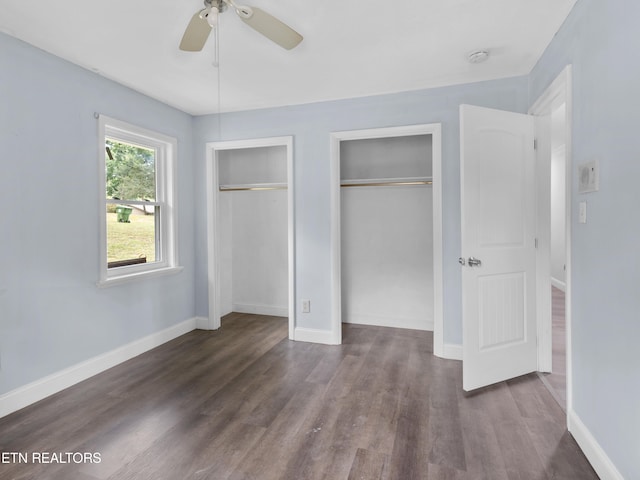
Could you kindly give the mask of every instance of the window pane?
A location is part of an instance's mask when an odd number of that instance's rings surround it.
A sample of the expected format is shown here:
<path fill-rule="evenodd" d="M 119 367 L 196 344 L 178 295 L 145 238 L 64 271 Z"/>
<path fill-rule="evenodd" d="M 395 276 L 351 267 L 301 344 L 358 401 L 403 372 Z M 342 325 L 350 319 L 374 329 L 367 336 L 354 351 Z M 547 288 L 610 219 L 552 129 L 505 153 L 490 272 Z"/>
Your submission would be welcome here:
<path fill-rule="evenodd" d="M 154 201 L 156 197 L 155 150 L 106 138 L 106 194 L 108 199 L 146 200 Z"/>
<path fill-rule="evenodd" d="M 108 267 L 112 268 L 129 265 L 159 261 L 159 252 L 157 239 L 159 212 L 159 207 L 147 205 L 123 205 L 107 204 L 107 255 Z"/>

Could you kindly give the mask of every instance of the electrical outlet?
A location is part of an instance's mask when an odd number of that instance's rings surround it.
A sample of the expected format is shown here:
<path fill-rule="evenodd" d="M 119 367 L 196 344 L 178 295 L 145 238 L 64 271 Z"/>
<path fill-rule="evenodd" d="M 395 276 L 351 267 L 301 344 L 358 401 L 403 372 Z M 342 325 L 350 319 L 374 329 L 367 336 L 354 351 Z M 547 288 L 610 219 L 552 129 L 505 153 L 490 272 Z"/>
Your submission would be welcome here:
<path fill-rule="evenodd" d="M 302 307 L 302 313 L 310 313 L 310 300 L 303 300 L 301 301 Z"/>

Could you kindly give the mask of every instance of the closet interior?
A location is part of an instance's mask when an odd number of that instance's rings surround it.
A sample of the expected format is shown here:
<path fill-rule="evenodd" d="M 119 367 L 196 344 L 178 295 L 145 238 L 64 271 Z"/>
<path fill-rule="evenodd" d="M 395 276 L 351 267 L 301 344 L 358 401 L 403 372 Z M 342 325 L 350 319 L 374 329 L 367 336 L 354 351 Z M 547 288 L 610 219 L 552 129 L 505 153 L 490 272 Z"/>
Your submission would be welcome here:
<path fill-rule="evenodd" d="M 425 330 L 433 330 L 433 300 L 434 296 L 433 243 L 432 146 L 432 134 L 379 138 L 347 140 L 340 141 L 340 163 L 341 191 L 340 208 L 341 230 L 341 297 L 343 322 Z"/>
<path fill-rule="evenodd" d="M 218 205 L 218 226 L 220 261 L 220 278 L 219 295 L 221 316 L 233 312 L 283 316 L 288 316 L 288 207 L 287 184 L 287 152 L 285 146 L 265 146 L 217 151 Z"/>

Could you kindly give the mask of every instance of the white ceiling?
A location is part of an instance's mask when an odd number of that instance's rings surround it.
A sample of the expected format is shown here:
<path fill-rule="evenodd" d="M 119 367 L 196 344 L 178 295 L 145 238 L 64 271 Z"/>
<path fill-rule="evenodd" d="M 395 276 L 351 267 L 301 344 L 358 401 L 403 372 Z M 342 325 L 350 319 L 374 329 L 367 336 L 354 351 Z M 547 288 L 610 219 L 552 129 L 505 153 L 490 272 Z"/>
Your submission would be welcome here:
<path fill-rule="evenodd" d="M 220 17 L 220 106 L 218 102 L 218 71 L 213 66 L 213 35 L 201 53 L 181 52 L 177 46 L 192 15 L 204 6 L 201 0 L 58 0 L 54 1 L 0 0 L 0 30 L 40 48 L 191 114 L 201 114 L 288 105 L 412 90 L 528 74 L 577 0 L 402 0 L 395 2 L 376 0 L 246 0 L 248 5 L 263 8 L 305 36 L 303 42 L 295 49 L 286 51 L 249 28 L 229 9 Z M 491 53 L 489 60 L 481 64 L 469 64 L 465 56 L 475 49 L 488 49 Z"/>

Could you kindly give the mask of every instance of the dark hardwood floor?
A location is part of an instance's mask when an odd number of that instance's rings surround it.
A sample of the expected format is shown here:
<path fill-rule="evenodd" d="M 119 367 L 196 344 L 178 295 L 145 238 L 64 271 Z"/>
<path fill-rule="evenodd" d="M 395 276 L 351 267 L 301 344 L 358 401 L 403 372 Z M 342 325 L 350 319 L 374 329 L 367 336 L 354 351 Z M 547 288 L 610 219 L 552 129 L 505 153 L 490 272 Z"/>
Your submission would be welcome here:
<path fill-rule="evenodd" d="M 540 378 L 550 391 L 552 395 L 564 410 L 566 409 L 567 399 L 566 388 L 566 327 L 565 304 L 565 293 L 556 287 L 552 287 L 552 369 L 551 373 L 539 373 Z"/>
<path fill-rule="evenodd" d="M 564 414 L 535 373 L 468 394 L 461 390 L 461 362 L 438 359 L 431 354 L 432 333 L 345 324 L 342 346 L 328 346 L 288 341 L 286 319 L 231 313 L 217 332 L 195 331 L 0 420 L 0 452 L 99 452 L 101 463 L 69 464 L 0 463 L 0 479 L 36 479 L 93 480 L 98 479 L 211 480 L 344 480 L 572 479 L 586 480 L 598 478 L 565 427 Z"/>

